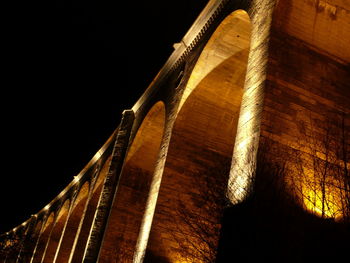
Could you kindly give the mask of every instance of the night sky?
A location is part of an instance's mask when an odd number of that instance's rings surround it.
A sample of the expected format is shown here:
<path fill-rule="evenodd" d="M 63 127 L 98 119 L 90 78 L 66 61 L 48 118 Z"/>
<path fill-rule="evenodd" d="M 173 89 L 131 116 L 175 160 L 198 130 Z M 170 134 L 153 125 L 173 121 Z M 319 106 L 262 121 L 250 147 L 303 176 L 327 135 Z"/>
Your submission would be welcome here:
<path fill-rule="evenodd" d="M 25 4 L 16 2 L 3 9 L 6 14 L 6 21 L 2 35 L 2 48 L 1 143 L 2 150 L 0 196 L 1 204 L 0 233 L 7 231 L 24 221 L 37 212 L 53 199 L 87 163 L 112 133 L 119 123 L 122 111 L 132 107 L 166 61 L 173 50 L 172 43 L 179 42 L 207 2 L 206 0 L 148 1 L 125 1 L 129 4 L 121 4 L 122 1 L 102 0 L 94 1 L 86 0 L 70 1 L 56 0 L 35 4 L 31 1 Z"/>

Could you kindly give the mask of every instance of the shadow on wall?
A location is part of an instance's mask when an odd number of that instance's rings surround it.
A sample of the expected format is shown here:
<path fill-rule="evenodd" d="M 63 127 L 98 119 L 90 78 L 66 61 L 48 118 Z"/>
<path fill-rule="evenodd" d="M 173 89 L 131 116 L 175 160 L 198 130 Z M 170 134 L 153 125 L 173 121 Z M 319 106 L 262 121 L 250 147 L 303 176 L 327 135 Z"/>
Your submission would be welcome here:
<path fill-rule="evenodd" d="M 156 263 L 154 262 L 161 263 L 171 263 L 167 258 L 156 255 L 151 252 L 147 253 L 145 257 L 143 262 L 146 263 Z"/>
<path fill-rule="evenodd" d="M 281 212 L 281 208 L 271 207 L 262 211 L 260 206 L 264 206 L 267 204 L 259 204 L 249 200 L 226 210 L 224 216 L 222 230 L 222 235 L 218 251 L 217 263 L 225 263 L 232 262 L 232 257 L 245 258 L 245 262 L 292 262 L 342 262 L 343 258 L 348 258 L 349 240 L 350 232 L 349 225 L 340 224 L 328 219 L 323 219 L 309 214 L 300 208 L 294 207 L 284 207 Z"/>
<path fill-rule="evenodd" d="M 348 252 L 350 232 L 350 224 L 348 220 L 340 221 L 329 218 L 322 218 L 316 214 L 312 214 L 302 206 L 291 190 L 289 183 L 285 180 L 288 176 L 288 169 L 283 160 L 286 155 L 280 154 L 277 161 L 268 156 L 275 148 L 282 153 L 281 145 L 277 144 L 259 152 L 256 176 L 253 182 L 254 188 L 248 199 L 241 203 L 228 208 L 224 212 L 221 235 L 218 250 L 217 262 L 223 263 L 232 262 L 232 257 L 245 258 L 247 262 L 339 262 L 343 259 L 348 257 Z"/>

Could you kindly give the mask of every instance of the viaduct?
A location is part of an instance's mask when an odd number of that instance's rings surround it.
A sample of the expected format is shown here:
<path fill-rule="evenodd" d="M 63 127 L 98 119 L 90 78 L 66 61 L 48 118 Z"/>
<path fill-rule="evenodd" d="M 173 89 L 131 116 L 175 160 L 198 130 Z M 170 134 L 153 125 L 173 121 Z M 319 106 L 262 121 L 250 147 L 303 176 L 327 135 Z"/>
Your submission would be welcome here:
<path fill-rule="evenodd" d="M 208 175 L 215 178 L 209 182 L 209 189 L 214 189 L 219 177 L 224 179 L 225 187 L 217 193 L 230 200 L 231 207 L 240 206 L 255 191 L 257 171 L 262 152 L 266 160 L 275 160 L 290 176 L 283 176 L 284 194 L 293 197 L 300 209 L 313 218 L 339 224 L 349 216 L 349 168 L 350 98 L 350 2 L 346 0 L 210 0 L 181 41 L 174 44 L 174 50 L 155 78 L 132 108 L 124 111 L 119 125 L 108 140 L 85 167 L 57 197 L 22 224 L 1 236 L 2 262 L 54 263 L 136 262 L 208 262 L 198 258 L 185 261 L 178 242 L 185 242 L 189 248 L 201 242 L 190 234 L 188 225 L 179 221 L 179 208 L 204 209 L 203 199 L 208 195 Z M 316 163 L 320 166 L 337 167 L 344 173 L 343 181 L 334 175 L 331 179 L 324 178 L 326 185 L 317 186 L 315 182 L 321 182 L 314 167 Z M 204 229 L 221 224 L 211 211 L 206 213 L 202 221 Z M 220 244 L 219 237 L 231 235 L 226 221 L 226 233 L 212 236 L 215 244 Z M 328 148 L 319 144 L 330 142 Z M 333 147 L 338 138 L 340 143 Z"/>

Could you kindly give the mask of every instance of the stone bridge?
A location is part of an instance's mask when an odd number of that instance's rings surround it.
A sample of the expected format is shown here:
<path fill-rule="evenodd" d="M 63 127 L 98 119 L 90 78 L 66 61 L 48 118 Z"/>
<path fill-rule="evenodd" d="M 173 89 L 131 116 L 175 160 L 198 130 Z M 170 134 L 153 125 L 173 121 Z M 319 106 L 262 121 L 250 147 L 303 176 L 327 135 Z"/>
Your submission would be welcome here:
<path fill-rule="evenodd" d="M 350 90 L 350 5 L 348 0 L 210 0 L 205 8 L 180 42 L 174 44 L 174 51 L 152 82 L 132 108 L 124 111 L 120 125 L 86 166 L 56 198 L 22 224 L 1 236 L 4 249 L 14 244 L 16 249 L 2 258 L 3 262 L 56 262 L 182 262 L 177 240 L 185 238 L 187 229 L 184 223 L 179 221 L 176 207 L 180 204 L 186 208 L 196 209 L 205 195 L 206 175 L 224 176 L 226 188 L 220 194 L 227 196 L 233 205 L 243 203 L 250 191 L 258 162 L 257 155 L 267 141 L 281 149 L 293 150 L 309 155 L 313 153 L 302 147 L 300 136 L 300 123 L 325 123 L 329 119 L 345 116 L 342 123 L 345 131 L 349 133 Z M 316 196 L 315 202 L 301 202 L 301 206 L 310 213 L 325 217 L 341 217 L 342 213 L 336 211 L 337 202 L 320 214 Z M 206 216 L 214 224 L 220 223 L 208 212 Z M 314 131 L 323 135 L 322 125 L 317 125 Z M 269 158 L 280 157 L 270 151 Z"/>

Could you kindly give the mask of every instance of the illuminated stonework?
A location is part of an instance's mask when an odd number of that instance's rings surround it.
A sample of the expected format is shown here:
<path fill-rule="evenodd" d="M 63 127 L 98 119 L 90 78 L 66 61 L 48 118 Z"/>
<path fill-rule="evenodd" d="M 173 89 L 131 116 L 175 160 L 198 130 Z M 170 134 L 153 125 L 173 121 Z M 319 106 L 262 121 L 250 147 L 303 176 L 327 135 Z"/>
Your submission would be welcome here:
<path fill-rule="evenodd" d="M 321 189 L 305 189 L 303 193 L 304 199 L 304 203 L 307 209 L 321 217 L 332 218 L 337 218 L 341 217 L 342 212 L 339 198 L 339 194 L 336 187 L 332 189 L 327 187 L 324 194 Z"/>
<path fill-rule="evenodd" d="M 156 164 L 164 129 L 165 117 L 165 112 L 164 103 L 160 101 L 155 103 L 144 118 L 136 133 L 128 151 L 118 185 L 118 192 L 115 198 L 111 214 L 110 214 L 106 232 L 102 245 L 100 259 L 103 262 L 110 262 L 114 260 L 122 262 L 131 262 L 139 233 L 141 225 L 142 218 L 145 212 L 145 208 L 151 185 L 152 177 Z"/>
<path fill-rule="evenodd" d="M 260 217 L 264 210 L 251 216 L 247 211 L 253 199 L 263 193 L 268 195 L 281 188 L 299 217 L 317 225 L 321 231 L 325 222 L 333 227 L 326 237 L 342 236 L 338 226 L 350 218 L 349 140 L 350 136 L 350 55 L 350 8 L 343 0 L 211 0 L 180 42 L 174 45 L 174 51 L 141 97 L 130 109 L 123 112 L 120 124 L 105 144 L 86 166 L 56 198 L 22 224 L 0 237 L 0 243 L 7 248 L 14 247 L 5 257 L 6 262 L 82 262 L 86 263 L 107 262 L 206 262 L 202 257 L 215 258 L 221 232 L 223 207 L 209 198 L 229 199 L 232 210 L 242 208 L 250 216 L 240 218 L 240 212 L 230 219 L 239 225 L 241 235 L 250 230 L 240 226 L 257 218 L 263 222 L 270 221 Z M 279 181 L 267 177 L 257 178 L 262 154 L 269 164 L 274 162 L 284 169 L 283 180 Z M 257 228 L 252 236 L 231 236 L 229 244 L 244 245 L 261 230 Z M 263 246 L 267 243 L 287 245 L 294 242 L 279 242 L 279 238 L 288 232 L 289 228 L 265 242 L 269 231 L 258 245 Z M 269 247 L 259 252 L 269 251 L 283 258 L 299 254 Z M 207 230 L 210 242 L 205 243 L 189 224 Z M 339 138 L 338 147 L 314 148 L 320 142 L 326 142 L 329 134 L 332 142 Z M 336 132 L 327 133 L 326 120 L 331 120 L 331 127 L 342 127 Z M 272 219 L 281 216 L 274 203 Z M 195 213 L 202 216 L 201 220 L 193 221 Z M 258 189 L 265 182 L 269 182 L 267 189 Z M 305 240 L 296 235 L 298 244 Z M 305 223 L 302 235 L 309 230 Z M 288 220 L 294 217 L 287 212 Z M 274 230 L 277 226 L 266 228 Z"/>
<path fill-rule="evenodd" d="M 256 163 L 255 159 L 257 154 L 259 141 L 261 116 L 266 76 L 267 57 L 268 43 L 273 8 L 273 1 L 257 1 L 252 8 L 255 12 L 251 19 L 252 26 L 249 59 L 248 57 L 247 73 L 245 79 L 244 92 L 240 112 L 231 169 L 230 174 L 228 196 L 232 203 L 236 204 L 242 202 L 250 192 L 255 171 Z M 264 23 L 260 23 L 263 18 Z"/>

